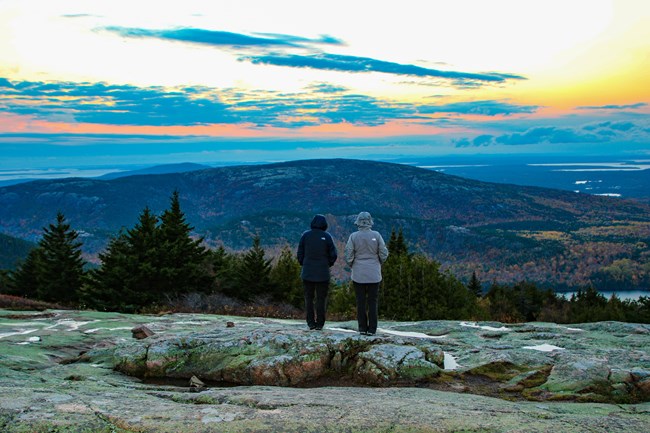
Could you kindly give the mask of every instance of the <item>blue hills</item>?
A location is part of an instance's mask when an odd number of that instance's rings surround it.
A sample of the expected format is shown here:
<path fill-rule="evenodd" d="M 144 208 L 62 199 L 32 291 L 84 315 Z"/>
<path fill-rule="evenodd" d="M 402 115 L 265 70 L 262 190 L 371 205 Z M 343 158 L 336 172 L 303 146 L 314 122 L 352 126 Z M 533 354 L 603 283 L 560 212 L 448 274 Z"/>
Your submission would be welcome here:
<path fill-rule="evenodd" d="M 210 246 L 221 244 L 235 250 L 248 248 L 254 235 L 260 235 L 264 246 L 271 249 L 287 245 L 293 247 L 315 213 L 324 213 L 328 218 L 331 232 L 341 247 L 354 227 L 352 222 L 358 211 L 372 212 L 378 229 L 387 238 L 392 230 L 402 229 L 412 251 L 425 253 L 438 260 L 461 278 L 466 278 L 475 270 L 483 281 L 513 282 L 525 279 L 558 288 L 571 287 L 592 283 L 601 288 L 646 288 L 650 286 L 650 206 L 639 202 L 552 189 L 482 182 L 401 164 L 347 159 L 320 159 L 261 165 L 209 168 L 173 173 L 131 175 L 114 179 L 90 179 L 72 178 L 29 182 L 0 188 L 0 233 L 34 242 L 59 211 L 63 212 L 73 227 L 81 233 L 85 252 L 93 258 L 122 227 L 131 228 L 145 205 L 158 214 L 168 207 L 170 194 L 178 189 L 187 220 Z M 337 275 L 345 275 L 341 264 Z"/>

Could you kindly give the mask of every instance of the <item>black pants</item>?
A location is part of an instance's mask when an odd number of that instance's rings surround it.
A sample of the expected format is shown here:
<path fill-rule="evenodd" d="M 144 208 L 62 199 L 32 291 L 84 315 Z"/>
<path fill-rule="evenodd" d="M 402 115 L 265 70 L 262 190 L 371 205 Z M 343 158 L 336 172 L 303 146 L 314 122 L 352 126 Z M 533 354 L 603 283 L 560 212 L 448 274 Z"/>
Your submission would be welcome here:
<path fill-rule="evenodd" d="M 377 329 L 378 313 L 378 299 L 379 283 L 361 283 L 353 282 L 356 296 L 357 312 L 358 328 L 359 332 L 364 332 L 375 333 Z"/>
<path fill-rule="evenodd" d="M 329 281 L 321 282 L 314 282 L 303 280 L 305 299 L 306 320 L 310 329 L 323 327 L 325 323 L 326 309 L 326 302 L 329 286 Z M 314 307 L 314 300 L 316 301 Z"/>

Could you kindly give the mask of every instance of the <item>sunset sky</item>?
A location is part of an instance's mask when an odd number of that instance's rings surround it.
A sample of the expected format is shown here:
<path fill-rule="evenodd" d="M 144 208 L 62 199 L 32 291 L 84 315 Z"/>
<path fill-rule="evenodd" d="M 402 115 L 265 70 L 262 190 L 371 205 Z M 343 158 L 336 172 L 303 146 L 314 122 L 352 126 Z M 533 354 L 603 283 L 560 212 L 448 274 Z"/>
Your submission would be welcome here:
<path fill-rule="evenodd" d="M 202 162 L 256 162 L 323 157 L 379 158 L 477 154 L 525 154 L 650 155 L 650 1 L 646 0 L 353 0 L 320 2 L 269 0 L 208 1 L 85 0 L 0 0 L 0 170 L 139 163 Z"/>

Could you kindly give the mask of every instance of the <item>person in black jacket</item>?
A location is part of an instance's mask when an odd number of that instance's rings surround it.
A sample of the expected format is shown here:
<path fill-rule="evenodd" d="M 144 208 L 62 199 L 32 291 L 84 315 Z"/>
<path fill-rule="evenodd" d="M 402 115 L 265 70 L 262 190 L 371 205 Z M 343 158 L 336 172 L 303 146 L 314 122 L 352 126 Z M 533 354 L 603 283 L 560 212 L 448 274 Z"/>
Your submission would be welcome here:
<path fill-rule="evenodd" d="M 305 298 L 306 318 L 309 329 L 321 330 L 325 324 L 326 301 L 329 287 L 330 273 L 329 269 L 337 259 L 337 251 L 331 236 L 327 231 L 328 225 L 324 215 L 317 214 L 313 218 L 310 225 L 311 229 L 303 233 L 298 246 L 297 257 L 298 261 L 302 267 L 301 276 L 303 281 Z M 314 296 L 317 303 L 314 309 Z"/>

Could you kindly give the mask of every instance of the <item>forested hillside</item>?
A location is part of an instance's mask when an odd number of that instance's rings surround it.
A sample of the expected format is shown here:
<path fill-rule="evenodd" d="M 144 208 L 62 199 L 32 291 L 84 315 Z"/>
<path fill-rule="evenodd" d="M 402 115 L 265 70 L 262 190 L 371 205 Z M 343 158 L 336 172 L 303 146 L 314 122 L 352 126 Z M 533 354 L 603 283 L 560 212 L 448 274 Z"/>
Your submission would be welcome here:
<path fill-rule="evenodd" d="M 6 235 L 0 233 L 0 269 L 13 269 L 18 263 L 18 262 L 26 257 L 28 253 L 35 245 L 34 243 Z"/>
<path fill-rule="evenodd" d="M 0 188 L 0 232 L 34 241 L 59 209 L 80 233 L 84 252 L 92 257 L 105 249 L 109 239 L 123 227 L 132 227 L 145 205 L 157 214 L 166 207 L 171 191 L 178 190 L 188 221 L 209 246 L 238 250 L 248 248 L 256 234 L 265 248 L 293 247 L 315 212 L 328 216 L 330 230 L 341 247 L 354 227 L 353 218 L 361 209 L 373 213 L 378 230 L 388 235 L 392 229 L 402 229 L 411 249 L 425 254 L 439 261 L 462 279 L 467 279 L 475 270 L 482 281 L 514 282 L 526 279 L 555 287 L 576 286 L 592 282 L 599 288 L 649 287 L 650 269 L 650 207 L 637 202 L 549 189 L 480 182 L 404 165 L 367 161 L 334 159 L 298 161 L 264 165 L 215 168 L 184 173 L 124 177 L 112 180 L 69 179 L 34 182 Z M 340 264 L 334 272 L 344 278 L 344 268 Z"/>

